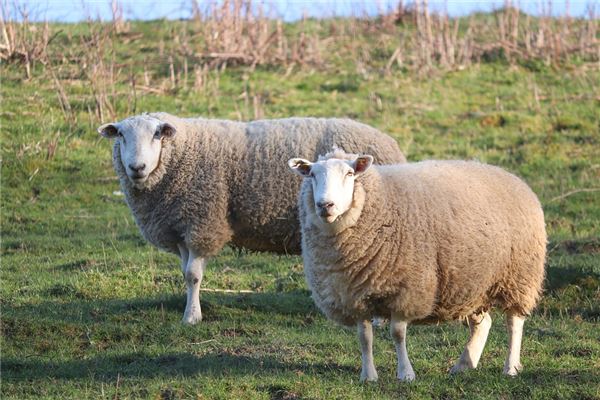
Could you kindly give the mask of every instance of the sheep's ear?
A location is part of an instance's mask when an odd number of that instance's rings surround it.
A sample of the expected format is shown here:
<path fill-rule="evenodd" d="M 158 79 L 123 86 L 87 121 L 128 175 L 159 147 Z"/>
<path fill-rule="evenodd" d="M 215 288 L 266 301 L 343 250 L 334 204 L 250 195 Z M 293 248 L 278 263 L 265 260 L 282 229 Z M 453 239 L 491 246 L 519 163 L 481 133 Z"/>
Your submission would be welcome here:
<path fill-rule="evenodd" d="M 372 165 L 373 161 L 373 157 L 370 155 L 362 155 L 357 158 L 353 163 L 353 168 L 354 170 L 356 175 L 358 175 L 363 173 Z"/>
<path fill-rule="evenodd" d="M 159 137 L 165 137 L 169 138 L 173 137 L 176 133 L 177 131 L 175 127 L 169 123 L 165 122 L 162 122 L 157 129 L 156 135 Z"/>
<path fill-rule="evenodd" d="M 288 161 L 288 165 L 290 169 L 299 175 L 306 177 L 306 176 L 310 176 L 311 171 L 312 167 L 312 163 L 307 160 L 299 158 L 293 158 Z"/>
<path fill-rule="evenodd" d="M 116 124 L 117 123 L 106 123 L 108 124 L 101 125 L 97 130 L 100 135 L 106 138 L 114 138 L 118 136 L 119 135 L 118 128 Z"/>

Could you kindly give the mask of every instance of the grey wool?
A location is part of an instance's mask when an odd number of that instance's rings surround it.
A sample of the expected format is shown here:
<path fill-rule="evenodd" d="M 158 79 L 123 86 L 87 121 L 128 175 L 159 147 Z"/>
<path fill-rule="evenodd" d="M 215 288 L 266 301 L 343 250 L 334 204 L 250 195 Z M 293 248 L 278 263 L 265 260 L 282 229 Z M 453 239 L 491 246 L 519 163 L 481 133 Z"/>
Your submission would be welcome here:
<path fill-rule="evenodd" d="M 248 122 L 194 118 L 181 118 L 165 113 L 152 113 L 132 117 L 120 122 L 120 126 L 135 128 L 142 120 L 154 119 L 175 127 L 176 135 L 163 139 L 159 163 L 143 186 L 134 185 L 128 178 L 120 153 L 121 140 L 114 141 L 113 162 L 128 204 L 143 235 L 151 244 L 178 255 L 178 245 L 182 243 L 204 257 L 216 255 L 226 243 L 252 250 L 296 254 L 300 253 L 300 235 L 297 210 L 297 198 L 300 182 L 287 176 L 284 161 L 297 154 L 312 158 L 337 146 L 351 152 L 369 152 L 381 164 L 405 162 L 404 156 L 392 138 L 369 126 L 347 119 L 294 118 Z"/>

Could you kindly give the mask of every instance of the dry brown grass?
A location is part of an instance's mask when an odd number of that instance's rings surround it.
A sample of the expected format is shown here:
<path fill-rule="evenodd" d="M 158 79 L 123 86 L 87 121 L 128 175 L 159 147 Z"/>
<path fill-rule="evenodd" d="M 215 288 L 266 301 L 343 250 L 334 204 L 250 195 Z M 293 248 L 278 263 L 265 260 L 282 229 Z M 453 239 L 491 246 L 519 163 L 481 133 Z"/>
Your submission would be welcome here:
<path fill-rule="evenodd" d="M 95 103 L 95 114 L 99 121 L 104 121 L 108 119 L 115 120 L 117 116 L 115 104 L 117 94 L 116 91 L 116 84 L 120 75 L 121 70 L 117 68 L 113 46 L 113 31 L 111 26 L 97 23 L 89 19 L 88 23 L 90 35 L 81 37 L 81 46 L 89 50 L 83 53 L 81 69 L 86 81 L 89 83 L 89 87 Z"/>
<path fill-rule="evenodd" d="M 123 7 L 121 3 L 117 0 L 111 0 L 111 5 L 112 23 L 115 34 L 119 34 L 126 33 L 130 31 L 130 23 L 124 19 Z"/>
<path fill-rule="evenodd" d="M 51 42 L 57 33 L 52 34 L 50 26 L 47 22 L 43 23 L 31 23 L 29 11 L 26 6 L 19 5 L 17 1 L 11 2 L 7 0 L 2 0 L 0 3 L 0 59 L 9 62 L 17 62 L 23 65 L 27 79 L 31 79 L 32 75 L 32 71 L 36 63 L 40 63 L 45 64 L 47 59 L 48 47 Z"/>
<path fill-rule="evenodd" d="M 249 0 L 225 0 L 221 3 L 211 2 L 204 9 L 194 0 L 192 22 L 195 33 L 192 37 L 182 34 L 176 38 L 182 45 L 181 49 L 185 54 L 199 58 L 213 67 L 225 64 L 241 64 L 253 67 L 266 64 L 276 64 L 287 65 L 291 63 L 308 64 L 319 64 L 321 60 L 319 41 L 317 36 L 306 33 L 300 22 L 300 32 L 296 35 L 286 35 L 282 20 L 267 16 L 263 4 Z"/>
<path fill-rule="evenodd" d="M 282 68 L 286 76 L 297 68 L 338 70 L 340 64 L 352 65 L 358 75 L 366 77 L 374 72 L 395 73 L 399 68 L 425 75 L 432 72 L 461 69 L 475 63 L 501 60 L 510 63 L 538 59 L 549 65 L 569 63 L 574 57 L 597 68 L 600 57 L 600 45 L 598 39 L 598 19 L 591 11 L 587 18 L 572 18 L 567 14 L 559 18 L 551 17 L 549 11 L 542 10 L 541 17 L 532 17 L 519 11 L 509 0 L 502 9 L 484 17 L 450 18 L 444 14 L 430 12 L 427 0 L 400 1 L 394 11 L 382 13 L 378 18 L 363 17 L 314 21 L 302 20 L 290 26 L 266 11 L 264 4 L 251 0 L 229 0 L 201 4 L 192 0 L 193 16 L 188 20 L 171 23 L 158 40 L 144 40 L 144 32 L 132 30 L 132 24 L 125 19 L 119 0 L 111 0 L 112 19 L 106 23 L 89 19 L 83 33 L 64 32 L 56 42 L 52 42 L 62 31 L 53 32 L 51 23 L 30 23 L 28 10 L 6 0 L 0 0 L 0 59 L 23 66 L 27 80 L 35 73 L 46 74 L 54 86 L 60 108 L 69 126 L 75 126 L 83 103 L 92 122 L 118 118 L 118 114 L 136 112 L 138 96 L 194 91 L 218 105 L 220 92 L 220 76 L 230 66 L 241 66 L 250 74 L 258 65 Z M 263 105 L 268 99 L 259 89 L 248 86 L 237 102 L 236 109 L 239 119 L 259 118 L 264 115 Z M 88 91 L 83 100 L 70 98 L 70 85 L 76 81 Z M 147 51 L 143 61 L 119 52 L 124 44 L 129 51 Z M 33 68 L 40 63 L 44 68 Z"/>
<path fill-rule="evenodd" d="M 436 68 L 451 69 L 460 68 L 483 60 L 504 59 L 511 63 L 521 60 L 539 59 L 549 64 L 557 64 L 567 61 L 570 56 L 576 56 L 589 61 L 598 61 L 600 53 L 600 43 L 597 38 L 597 29 L 598 21 L 591 8 L 588 16 L 585 20 L 572 18 L 567 14 L 559 18 L 550 16 L 551 4 L 541 11 L 541 16 L 536 18 L 522 12 L 507 0 L 503 8 L 494 12 L 495 22 L 491 24 L 480 18 L 470 17 L 465 25 L 465 19 L 452 19 L 444 14 L 430 14 L 427 0 L 415 0 L 410 6 L 401 8 L 402 13 L 395 20 L 405 21 L 409 20 L 414 26 L 411 39 L 400 44 L 389 61 L 388 68 L 396 61 L 401 64 L 404 59 L 409 59 L 413 68 L 419 70 Z"/>

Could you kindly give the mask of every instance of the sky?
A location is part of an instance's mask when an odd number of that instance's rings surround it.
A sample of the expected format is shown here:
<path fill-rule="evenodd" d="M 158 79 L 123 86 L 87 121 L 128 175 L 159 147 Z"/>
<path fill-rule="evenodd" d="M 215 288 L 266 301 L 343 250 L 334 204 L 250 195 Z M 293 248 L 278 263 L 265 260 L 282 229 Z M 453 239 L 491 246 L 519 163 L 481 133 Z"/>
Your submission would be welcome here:
<path fill-rule="evenodd" d="M 254 4 L 263 4 L 270 15 L 289 21 L 298 20 L 304 16 L 321 18 L 335 16 L 346 16 L 375 15 L 383 11 L 392 10 L 400 0 L 254 0 Z M 111 0 L 0 0 L 1 2 L 11 5 L 25 6 L 29 11 L 29 20 L 71 22 L 81 21 L 89 18 L 107 20 L 111 20 Z M 191 14 L 193 0 L 118 0 L 122 6 L 125 18 L 131 20 L 148 20 L 164 18 L 173 19 L 188 18 Z M 570 16 L 588 16 L 589 7 L 595 10 L 596 19 L 600 16 L 600 0 L 512 0 L 523 11 L 534 14 L 547 13 L 550 4 L 550 12 L 554 15 L 564 15 L 568 7 Z M 441 12 L 446 11 L 451 16 L 465 15 L 475 11 L 489 11 L 504 5 L 504 0 L 429 0 L 430 9 Z M 216 0 L 198 0 L 201 9 Z M 406 5 L 411 0 L 405 0 Z M 11 6 L 13 12 L 15 7 Z"/>

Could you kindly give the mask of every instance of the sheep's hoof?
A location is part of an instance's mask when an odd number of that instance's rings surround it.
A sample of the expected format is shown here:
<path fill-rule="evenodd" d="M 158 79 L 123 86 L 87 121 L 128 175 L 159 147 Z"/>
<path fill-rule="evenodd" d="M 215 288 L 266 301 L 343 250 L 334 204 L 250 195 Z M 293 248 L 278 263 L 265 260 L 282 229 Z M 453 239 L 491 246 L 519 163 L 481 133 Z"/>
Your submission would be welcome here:
<path fill-rule="evenodd" d="M 361 373 L 360 380 L 361 384 L 362 383 L 376 382 L 378 380 L 378 376 L 376 372 L 374 371 L 370 372 L 365 372 Z"/>
<path fill-rule="evenodd" d="M 416 377 L 414 372 L 413 370 L 409 370 L 407 371 L 398 371 L 397 375 L 397 379 L 400 381 L 405 382 L 409 382 L 414 381 Z"/>
<path fill-rule="evenodd" d="M 449 370 L 449 374 L 452 375 L 461 373 L 469 369 L 473 369 L 474 367 L 460 361 L 459 361 Z"/>
<path fill-rule="evenodd" d="M 523 368 L 521 364 L 518 364 L 513 366 L 505 365 L 504 368 L 503 373 L 509 376 L 514 377 L 518 375 L 518 374 L 522 369 Z"/>
<path fill-rule="evenodd" d="M 201 312 L 196 314 L 185 314 L 182 320 L 183 323 L 186 324 L 190 325 L 194 325 L 202 321 L 202 316 Z"/>

